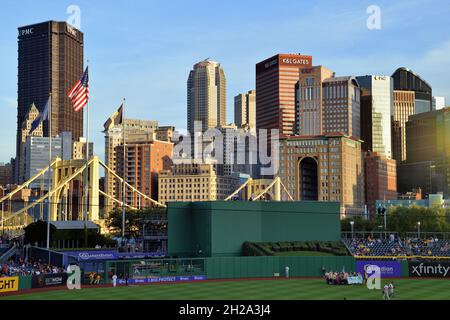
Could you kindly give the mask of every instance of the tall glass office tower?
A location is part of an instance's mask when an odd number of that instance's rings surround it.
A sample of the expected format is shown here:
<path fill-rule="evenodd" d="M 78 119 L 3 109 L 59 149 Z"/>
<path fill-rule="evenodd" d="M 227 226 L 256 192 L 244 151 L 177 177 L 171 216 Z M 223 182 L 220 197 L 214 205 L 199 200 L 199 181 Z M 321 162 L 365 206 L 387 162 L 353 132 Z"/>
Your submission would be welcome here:
<path fill-rule="evenodd" d="M 393 82 L 391 77 L 387 76 L 366 75 L 365 76 L 356 77 L 361 87 L 361 138 L 364 142 L 363 149 L 367 151 L 373 151 L 388 158 L 392 158 L 391 119 L 391 115 L 393 111 Z"/>

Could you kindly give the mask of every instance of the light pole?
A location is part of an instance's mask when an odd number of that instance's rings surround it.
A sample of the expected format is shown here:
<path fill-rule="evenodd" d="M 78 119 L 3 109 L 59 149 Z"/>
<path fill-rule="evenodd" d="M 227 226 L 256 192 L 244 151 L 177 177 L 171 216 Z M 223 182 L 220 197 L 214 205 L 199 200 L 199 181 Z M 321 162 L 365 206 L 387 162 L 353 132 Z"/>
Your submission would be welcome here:
<path fill-rule="evenodd" d="M 419 221 L 417 222 L 418 232 L 418 239 L 420 239 L 420 228 L 421 222 Z"/>
<path fill-rule="evenodd" d="M 350 221 L 351 230 L 351 234 L 353 240 L 354 238 L 354 221 Z"/>

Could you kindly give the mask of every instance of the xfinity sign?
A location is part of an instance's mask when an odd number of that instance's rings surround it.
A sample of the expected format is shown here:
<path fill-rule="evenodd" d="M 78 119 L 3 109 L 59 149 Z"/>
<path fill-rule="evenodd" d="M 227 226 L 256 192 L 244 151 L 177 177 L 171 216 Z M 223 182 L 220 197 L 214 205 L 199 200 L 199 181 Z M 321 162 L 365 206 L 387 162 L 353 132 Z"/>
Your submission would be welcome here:
<path fill-rule="evenodd" d="M 409 262 L 409 277 L 432 277 L 445 278 L 450 277 L 450 262 L 436 262 Z"/>

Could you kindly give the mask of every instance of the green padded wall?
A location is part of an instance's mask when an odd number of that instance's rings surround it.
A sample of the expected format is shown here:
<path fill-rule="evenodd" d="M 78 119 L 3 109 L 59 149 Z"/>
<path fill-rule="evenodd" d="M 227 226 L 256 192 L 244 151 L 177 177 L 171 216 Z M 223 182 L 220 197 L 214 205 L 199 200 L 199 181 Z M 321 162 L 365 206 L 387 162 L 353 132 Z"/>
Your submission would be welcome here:
<path fill-rule="evenodd" d="M 342 271 L 344 268 L 346 272 L 355 272 L 355 262 L 354 258 L 350 256 L 340 257 L 276 257 L 268 256 L 266 257 L 218 257 L 206 258 L 206 272 L 209 279 L 242 278 L 273 277 L 276 272 L 282 277 L 284 276 L 284 268 L 289 265 L 289 272 L 291 277 L 318 277 L 323 275 L 322 267 L 327 271 Z"/>
<path fill-rule="evenodd" d="M 292 202 L 263 202 L 218 201 L 213 202 L 169 203 L 168 208 L 168 247 L 170 256 L 210 257 L 231 256 L 240 256 L 242 249 L 242 245 L 245 241 L 258 242 L 289 241 L 311 241 L 315 240 L 328 241 L 340 241 L 340 225 L 339 202 L 316 202 L 312 201 Z"/>

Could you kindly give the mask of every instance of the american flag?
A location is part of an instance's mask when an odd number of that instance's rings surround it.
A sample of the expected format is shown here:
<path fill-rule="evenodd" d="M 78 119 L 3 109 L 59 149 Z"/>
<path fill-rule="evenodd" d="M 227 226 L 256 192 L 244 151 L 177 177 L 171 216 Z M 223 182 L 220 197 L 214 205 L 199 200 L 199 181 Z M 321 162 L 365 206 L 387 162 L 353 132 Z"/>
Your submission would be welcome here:
<path fill-rule="evenodd" d="M 81 78 L 74 86 L 70 91 L 68 94 L 68 96 L 71 100 L 73 104 L 74 111 L 77 112 L 81 110 L 87 105 L 89 98 L 89 84 L 88 67 L 87 67 L 83 74 Z"/>

